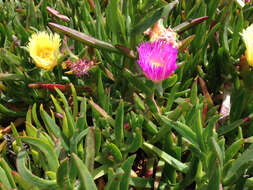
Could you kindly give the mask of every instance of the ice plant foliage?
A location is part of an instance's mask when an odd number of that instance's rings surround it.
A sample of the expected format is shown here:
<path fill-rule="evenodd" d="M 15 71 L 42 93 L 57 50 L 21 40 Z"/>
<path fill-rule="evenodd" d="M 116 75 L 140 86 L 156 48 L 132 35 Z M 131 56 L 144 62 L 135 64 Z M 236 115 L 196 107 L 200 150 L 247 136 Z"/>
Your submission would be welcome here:
<path fill-rule="evenodd" d="M 28 48 L 30 55 L 33 59 L 37 67 L 39 67 L 49 71 L 53 70 L 53 68 L 57 65 L 57 61 L 59 57 L 59 50 L 61 39 L 60 41 L 60 36 L 57 34 L 48 34 L 47 32 L 43 31 L 44 32 L 39 32 L 32 35 L 29 40 Z"/>
<path fill-rule="evenodd" d="M 247 28 L 245 29 L 247 30 L 243 30 L 242 35 L 246 48 L 245 54 L 247 61 L 249 65 L 253 66 L 253 24 L 252 24 Z"/>
<path fill-rule="evenodd" d="M 142 69 L 146 77 L 155 82 L 158 82 L 164 80 L 170 76 L 176 69 L 177 67 L 176 63 L 178 50 L 175 48 L 173 48 L 172 44 L 170 44 L 163 40 L 159 40 L 152 43 L 150 42 L 145 42 L 141 44 L 140 45 L 140 46 L 136 48 L 139 54 L 139 58 L 138 63 Z"/>

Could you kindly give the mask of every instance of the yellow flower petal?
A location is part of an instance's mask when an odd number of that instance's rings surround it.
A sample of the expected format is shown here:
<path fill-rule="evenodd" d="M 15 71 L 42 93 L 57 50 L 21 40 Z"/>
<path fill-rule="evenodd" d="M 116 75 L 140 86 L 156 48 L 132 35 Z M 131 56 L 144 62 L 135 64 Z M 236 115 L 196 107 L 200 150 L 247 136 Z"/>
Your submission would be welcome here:
<path fill-rule="evenodd" d="M 31 57 L 32 57 L 35 62 L 36 66 L 50 71 L 57 65 L 59 54 L 60 40 L 61 42 L 60 36 L 57 34 L 49 34 L 43 31 L 44 32 L 39 32 L 35 34 L 34 34 L 30 37 L 28 46 L 27 46 Z"/>
<path fill-rule="evenodd" d="M 245 29 L 247 30 L 243 30 L 242 35 L 246 48 L 245 54 L 247 61 L 249 65 L 253 66 L 253 24 L 252 24 L 247 28 Z"/>

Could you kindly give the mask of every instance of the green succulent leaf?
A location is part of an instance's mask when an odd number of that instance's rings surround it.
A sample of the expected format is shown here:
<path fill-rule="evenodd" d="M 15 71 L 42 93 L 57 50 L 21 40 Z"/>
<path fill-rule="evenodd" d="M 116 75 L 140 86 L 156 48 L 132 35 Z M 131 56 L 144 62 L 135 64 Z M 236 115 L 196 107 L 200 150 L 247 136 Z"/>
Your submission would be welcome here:
<path fill-rule="evenodd" d="M 38 187 L 42 189 L 56 189 L 57 186 L 56 181 L 57 180 L 51 180 L 43 179 L 39 177 L 34 175 L 26 166 L 27 158 L 27 153 L 24 151 L 20 151 L 18 155 L 17 162 L 17 167 L 18 171 L 23 179 L 28 183 L 36 187 Z"/>
<path fill-rule="evenodd" d="M 165 161 L 167 163 L 176 169 L 184 173 L 188 173 L 187 172 L 189 168 L 187 165 L 174 158 L 166 153 L 155 146 L 146 142 L 144 142 L 143 144 L 143 148 L 144 147 L 153 152 L 159 157 Z"/>
<path fill-rule="evenodd" d="M 92 177 L 84 163 L 80 159 L 76 154 L 72 153 L 72 156 L 74 160 L 74 162 L 77 168 L 79 175 L 80 179 L 80 183 L 81 183 L 83 188 L 86 190 L 97 190 L 97 188 L 94 182 Z"/>
<path fill-rule="evenodd" d="M 47 159 L 48 160 L 49 168 L 50 170 L 56 172 L 59 166 L 59 164 L 57 156 L 52 146 L 49 146 L 51 145 L 44 142 L 44 141 L 37 138 L 29 137 L 20 137 L 20 138 L 23 142 L 27 143 L 36 147 L 43 152 L 43 153 Z"/>

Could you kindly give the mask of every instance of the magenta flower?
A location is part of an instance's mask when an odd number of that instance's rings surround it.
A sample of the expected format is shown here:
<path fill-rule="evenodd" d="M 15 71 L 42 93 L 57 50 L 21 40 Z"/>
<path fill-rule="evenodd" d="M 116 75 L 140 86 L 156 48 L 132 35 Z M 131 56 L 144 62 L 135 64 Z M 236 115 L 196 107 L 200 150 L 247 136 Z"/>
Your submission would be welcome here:
<path fill-rule="evenodd" d="M 137 50 L 139 54 L 139 58 L 138 63 L 142 69 L 146 77 L 155 82 L 158 82 L 164 80 L 170 76 L 176 69 L 177 67 L 176 62 L 178 50 L 175 48 L 173 48 L 172 44 L 168 44 L 166 41 L 160 40 L 152 43 L 148 42 L 141 43 L 139 47 L 137 47 Z"/>

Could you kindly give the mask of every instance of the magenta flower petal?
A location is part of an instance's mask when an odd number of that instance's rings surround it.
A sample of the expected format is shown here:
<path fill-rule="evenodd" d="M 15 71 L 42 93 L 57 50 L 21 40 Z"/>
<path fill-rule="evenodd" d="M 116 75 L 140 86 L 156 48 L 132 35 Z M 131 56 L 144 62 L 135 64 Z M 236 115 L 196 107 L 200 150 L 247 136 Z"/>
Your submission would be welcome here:
<path fill-rule="evenodd" d="M 141 43 L 140 46 L 136 48 L 139 54 L 139 58 L 138 63 L 142 69 L 146 77 L 155 82 L 161 81 L 166 79 L 167 78 L 175 71 L 177 67 L 176 63 L 178 50 L 175 48 L 173 48 L 172 44 L 169 44 L 165 41 L 160 40 L 152 43 L 148 42 Z"/>

